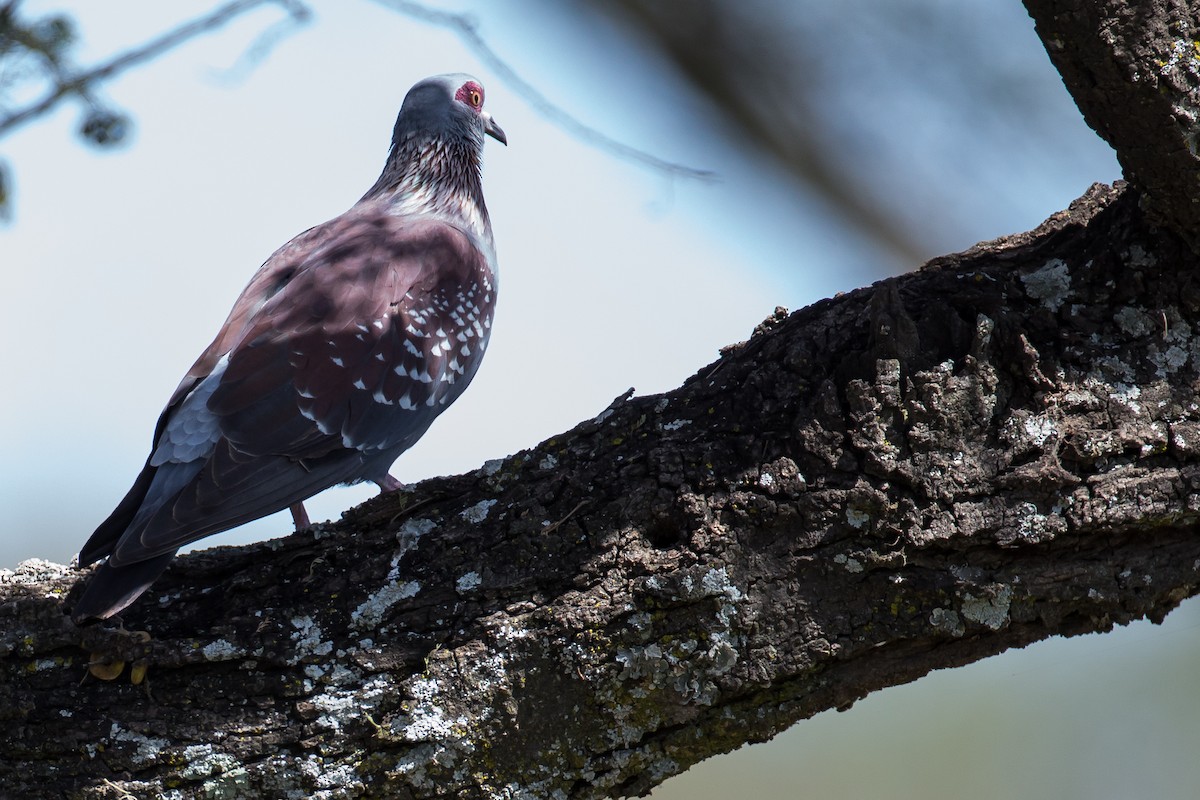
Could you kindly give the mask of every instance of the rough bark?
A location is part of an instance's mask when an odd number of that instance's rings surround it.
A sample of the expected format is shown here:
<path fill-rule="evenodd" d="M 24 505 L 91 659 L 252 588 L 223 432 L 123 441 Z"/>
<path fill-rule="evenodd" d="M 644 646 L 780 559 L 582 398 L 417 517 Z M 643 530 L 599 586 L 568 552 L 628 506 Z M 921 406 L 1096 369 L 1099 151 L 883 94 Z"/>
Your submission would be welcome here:
<path fill-rule="evenodd" d="M 181 558 L 124 620 L 154 638 L 71 625 L 62 614 L 78 572 L 32 563 L 0 581 L 0 786 L 13 797 L 587 797 L 637 795 L 702 758 L 765 738 L 825 708 L 846 707 L 869 692 L 1047 637 L 1103 630 L 1139 617 L 1159 619 L 1200 586 L 1200 403 L 1200 297 L 1196 258 L 1167 213 L 1148 213 L 1138 188 L 1099 186 L 1035 231 L 937 260 L 922 270 L 770 319 L 751 337 L 667 395 L 620 399 L 592 421 L 472 474 L 436 480 L 353 509 L 341 523 L 258 545 L 210 550 Z M 85 676 L 88 660 L 129 662 L 110 683 Z"/>
<path fill-rule="evenodd" d="M 1150 210 L 1179 233 L 1195 248 L 1200 242 L 1200 209 L 1195 192 L 1200 176 L 1200 5 L 1178 0 L 1025 0 L 1043 43 L 1089 125 L 1115 149 L 1127 179 L 1141 188 Z"/>

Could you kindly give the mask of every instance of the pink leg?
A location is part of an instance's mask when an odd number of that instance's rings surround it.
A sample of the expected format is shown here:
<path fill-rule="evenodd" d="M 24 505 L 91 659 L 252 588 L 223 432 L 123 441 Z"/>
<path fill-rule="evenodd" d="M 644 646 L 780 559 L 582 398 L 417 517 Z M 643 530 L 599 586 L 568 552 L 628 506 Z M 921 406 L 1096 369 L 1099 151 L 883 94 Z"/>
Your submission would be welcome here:
<path fill-rule="evenodd" d="M 296 531 L 301 531 L 311 526 L 310 520 L 302 502 L 298 502 L 289 506 L 295 526 Z"/>
<path fill-rule="evenodd" d="M 388 473 L 383 479 L 373 481 L 380 487 L 381 493 L 387 493 L 406 488 L 404 484 L 393 477 Z"/>

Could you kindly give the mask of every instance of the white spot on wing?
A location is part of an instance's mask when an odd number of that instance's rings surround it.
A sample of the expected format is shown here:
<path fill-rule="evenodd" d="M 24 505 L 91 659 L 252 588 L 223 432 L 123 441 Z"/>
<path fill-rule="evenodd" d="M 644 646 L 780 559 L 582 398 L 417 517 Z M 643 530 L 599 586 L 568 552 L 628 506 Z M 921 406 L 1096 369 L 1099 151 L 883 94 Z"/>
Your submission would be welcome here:
<path fill-rule="evenodd" d="M 332 431 L 331 427 L 317 418 L 310 410 L 300 406 L 299 410 L 304 417 L 315 423 L 318 429 L 322 434 L 329 435 Z"/>

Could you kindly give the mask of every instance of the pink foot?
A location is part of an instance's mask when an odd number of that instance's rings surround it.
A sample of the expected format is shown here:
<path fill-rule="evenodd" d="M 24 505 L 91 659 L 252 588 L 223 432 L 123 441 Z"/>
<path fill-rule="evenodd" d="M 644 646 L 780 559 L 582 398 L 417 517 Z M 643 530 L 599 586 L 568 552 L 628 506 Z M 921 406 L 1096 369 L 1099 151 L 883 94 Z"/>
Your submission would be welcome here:
<path fill-rule="evenodd" d="M 296 502 L 289 507 L 295 526 L 296 531 L 301 531 L 311 526 L 309 517 L 304 507 L 302 502 Z"/>
<path fill-rule="evenodd" d="M 406 488 L 404 484 L 393 477 L 389 473 L 382 479 L 373 481 L 379 486 L 381 493 L 389 493 Z"/>

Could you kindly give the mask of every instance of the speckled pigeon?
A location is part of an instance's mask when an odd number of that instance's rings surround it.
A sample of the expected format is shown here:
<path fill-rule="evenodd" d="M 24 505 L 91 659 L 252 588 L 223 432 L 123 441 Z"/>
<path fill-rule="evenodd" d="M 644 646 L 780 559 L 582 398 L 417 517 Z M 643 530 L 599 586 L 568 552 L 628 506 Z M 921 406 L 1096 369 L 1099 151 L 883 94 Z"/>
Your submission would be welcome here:
<path fill-rule="evenodd" d="M 275 252 L 251 279 L 217 336 L 184 377 L 158 420 L 150 455 L 130 491 L 84 545 L 78 559 L 80 566 L 108 557 L 94 572 L 71 612 L 76 623 L 113 616 L 134 601 L 158 577 L 181 546 L 290 506 L 298 529 L 309 523 L 301 501 L 335 484 L 371 480 L 385 492 L 401 486 L 388 472 L 397 456 L 413 445 L 474 378 L 488 341 L 498 286 L 493 236 L 481 189 L 480 162 L 485 133 L 506 144 L 506 135 L 483 108 L 484 88 L 470 76 L 452 73 L 423 80 L 410 89 L 399 112 L 384 172 L 359 202 L 339 217 L 305 231 Z"/>

